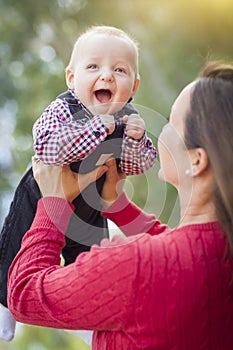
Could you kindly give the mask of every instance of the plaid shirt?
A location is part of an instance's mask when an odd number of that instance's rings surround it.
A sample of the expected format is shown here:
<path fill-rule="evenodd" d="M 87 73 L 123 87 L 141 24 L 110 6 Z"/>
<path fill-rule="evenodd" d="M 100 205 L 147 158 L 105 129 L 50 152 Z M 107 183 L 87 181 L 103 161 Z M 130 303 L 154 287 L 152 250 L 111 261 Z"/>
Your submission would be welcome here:
<path fill-rule="evenodd" d="M 102 142 L 107 138 L 107 131 L 105 126 L 103 125 L 99 116 L 92 116 L 88 110 L 77 100 L 81 106 L 83 111 L 83 118 L 76 120 L 71 112 L 67 101 L 58 98 L 48 106 L 40 117 L 35 123 L 33 127 L 34 149 L 36 154 L 44 163 L 51 164 L 69 164 L 85 158 Z M 121 170 L 128 175 L 135 175 L 143 173 L 154 165 L 157 153 L 152 141 L 145 135 L 139 140 L 135 140 L 127 136 L 124 130 L 122 146 L 120 166 Z M 116 123 L 122 123 L 122 117 L 118 117 L 116 112 Z M 73 91 L 70 91 L 73 97 L 77 99 Z"/>

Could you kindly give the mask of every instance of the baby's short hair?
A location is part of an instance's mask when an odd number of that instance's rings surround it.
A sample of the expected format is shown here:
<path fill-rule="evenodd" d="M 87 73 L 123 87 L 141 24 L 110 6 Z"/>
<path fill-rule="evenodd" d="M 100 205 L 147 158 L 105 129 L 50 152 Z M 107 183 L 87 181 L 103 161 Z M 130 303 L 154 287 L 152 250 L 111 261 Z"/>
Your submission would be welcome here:
<path fill-rule="evenodd" d="M 137 41 L 131 36 L 124 31 L 118 28 L 111 26 L 99 25 L 101 26 L 92 26 L 90 27 L 80 35 L 74 45 L 70 60 L 68 65 L 67 68 L 71 68 L 75 65 L 75 61 L 76 53 L 78 49 L 78 46 L 82 40 L 93 34 L 105 34 L 110 35 L 121 38 L 127 41 L 132 47 L 135 53 L 135 73 L 137 77 L 139 73 L 138 68 L 139 46 Z"/>

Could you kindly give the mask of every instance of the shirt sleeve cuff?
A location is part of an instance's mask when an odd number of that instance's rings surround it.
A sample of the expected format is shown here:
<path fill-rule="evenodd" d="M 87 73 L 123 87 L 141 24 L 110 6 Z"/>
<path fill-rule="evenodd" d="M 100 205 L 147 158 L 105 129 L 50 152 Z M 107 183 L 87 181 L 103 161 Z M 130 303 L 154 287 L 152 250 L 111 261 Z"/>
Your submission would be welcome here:
<path fill-rule="evenodd" d="M 139 216 L 141 213 L 141 209 L 137 207 L 134 203 L 130 201 L 125 192 L 107 209 L 108 210 L 102 211 L 102 215 L 107 218 L 116 223 L 120 227 L 126 225 L 135 220 L 135 218 Z"/>
<path fill-rule="evenodd" d="M 71 216 L 74 210 L 73 204 L 66 200 L 58 197 L 44 197 L 38 201 L 36 215 L 32 224 L 31 229 L 39 228 L 44 227 L 49 228 L 55 226 L 61 233 L 65 233 L 67 229 L 69 222 Z"/>
<path fill-rule="evenodd" d="M 146 133 L 144 133 L 144 135 L 139 140 L 135 139 L 132 138 L 127 136 L 126 133 L 125 133 L 123 141 L 124 143 L 124 147 L 132 148 L 134 149 L 138 149 L 140 150 L 145 147 L 146 141 L 147 140 Z"/>

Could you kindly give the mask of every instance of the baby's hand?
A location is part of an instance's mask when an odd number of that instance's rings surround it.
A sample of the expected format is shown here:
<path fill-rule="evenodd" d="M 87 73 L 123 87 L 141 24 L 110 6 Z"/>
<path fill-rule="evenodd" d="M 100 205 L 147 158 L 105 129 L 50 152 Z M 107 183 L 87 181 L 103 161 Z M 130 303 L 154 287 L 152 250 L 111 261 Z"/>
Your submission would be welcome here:
<path fill-rule="evenodd" d="M 107 134 L 109 135 L 113 133 L 115 129 L 115 120 L 113 115 L 99 115 L 100 118 L 102 123 L 106 128 L 107 130 Z"/>
<path fill-rule="evenodd" d="M 131 115 L 123 117 L 123 122 L 126 123 L 126 132 L 127 136 L 137 140 L 141 139 L 144 134 L 145 130 L 145 123 L 143 119 L 137 114 L 131 114 Z"/>

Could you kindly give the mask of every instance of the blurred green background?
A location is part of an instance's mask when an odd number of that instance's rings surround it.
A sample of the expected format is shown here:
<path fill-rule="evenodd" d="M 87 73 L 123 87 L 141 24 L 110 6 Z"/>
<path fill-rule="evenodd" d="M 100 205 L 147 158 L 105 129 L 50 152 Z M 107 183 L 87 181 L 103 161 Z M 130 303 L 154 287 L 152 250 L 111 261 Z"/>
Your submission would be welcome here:
<path fill-rule="evenodd" d="M 194 78 L 205 61 L 218 59 L 233 62 L 233 23 L 232 19 L 233 9 L 233 0 L 116 0 L 42 0 L 34 2 L 27 0 L 0 0 L 0 184 L 0 223 L 1 225 L 7 212 L 15 187 L 30 162 L 31 155 L 33 155 L 31 130 L 34 122 L 51 100 L 61 92 L 66 90 L 64 75 L 64 70 L 68 62 L 73 44 L 80 33 L 91 25 L 112 25 L 122 28 L 132 35 L 140 43 L 140 66 L 141 84 L 134 102 L 146 121 L 148 132 L 156 143 L 158 134 L 168 115 L 173 101 L 183 87 Z M 171 187 L 157 181 L 156 174 L 159 166 L 158 161 L 154 168 L 144 175 L 133 177 L 127 183 L 127 189 L 137 203 L 148 211 L 157 213 L 160 218 L 174 226 L 177 221 L 178 205 L 175 192 Z M 10 343 L 0 341 L 0 349 L 8 350 L 89 349 L 77 336 L 66 332 L 37 327 L 18 325 L 15 339 Z"/>

